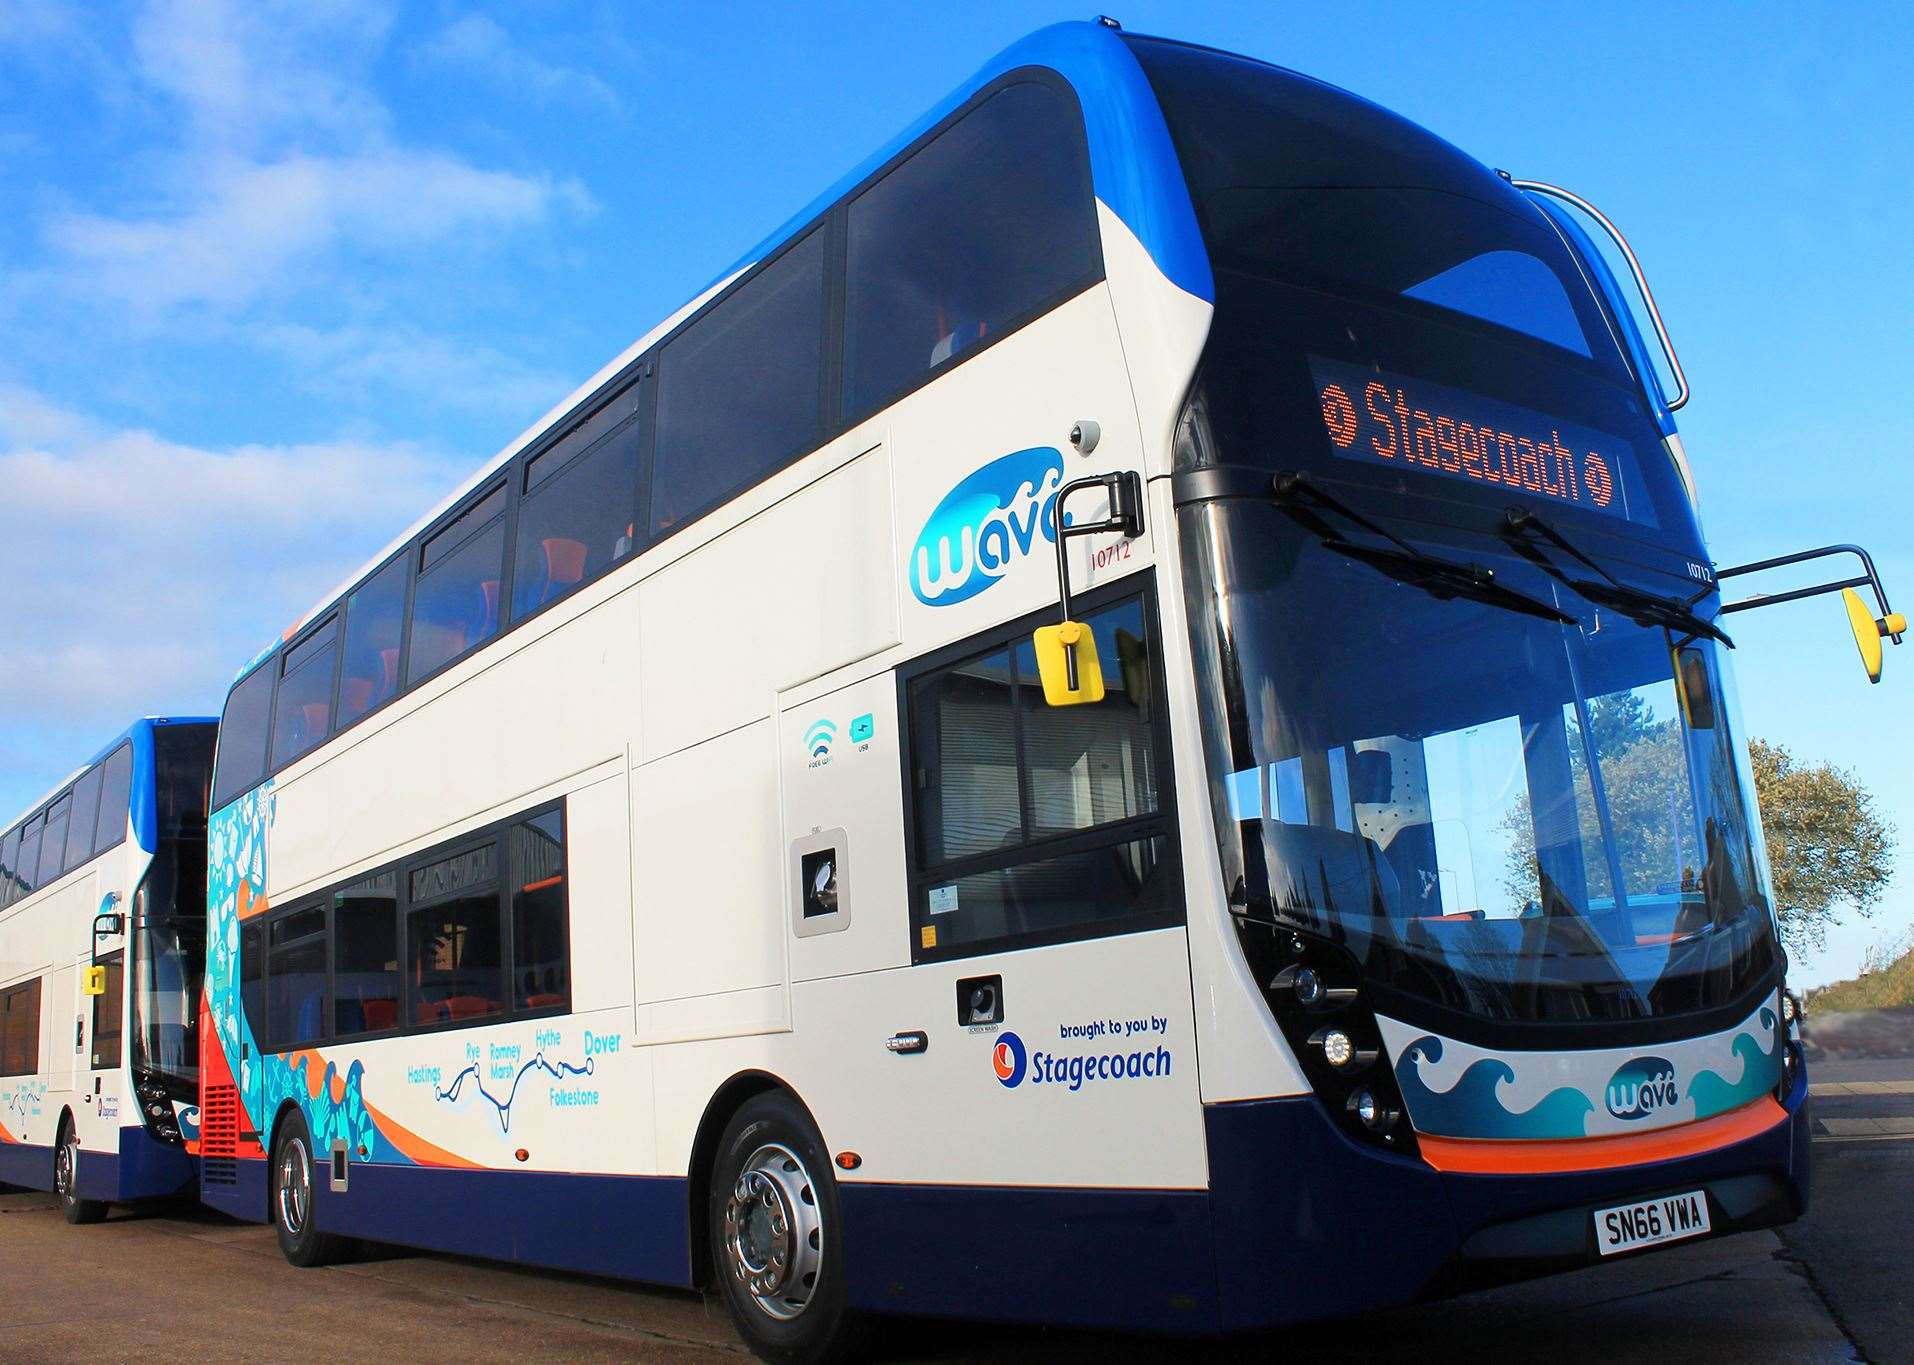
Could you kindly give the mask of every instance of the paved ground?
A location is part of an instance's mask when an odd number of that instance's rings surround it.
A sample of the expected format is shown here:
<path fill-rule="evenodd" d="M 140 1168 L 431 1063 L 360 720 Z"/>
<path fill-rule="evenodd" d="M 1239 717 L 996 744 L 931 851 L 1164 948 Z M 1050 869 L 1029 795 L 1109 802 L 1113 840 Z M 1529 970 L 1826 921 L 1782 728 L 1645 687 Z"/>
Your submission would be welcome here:
<path fill-rule="evenodd" d="M 881 1339 L 884 1358 L 920 1361 L 1074 1362 L 1267 1360 L 1275 1353 L 1330 1360 L 1403 1361 L 1469 1355 L 1574 1362 L 1865 1362 L 1914 1365 L 1914 1303 L 1906 1265 L 1914 1237 L 1914 1065 L 1901 1061 L 1888 1068 L 1830 1060 L 1815 1071 L 1817 1123 L 1814 1210 L 1791 1228 L 1689 1246 L 1415 1309 L 1367 1316 L 1266 1340 L 1189 1346 L 1126 1337 L 935 1324 L 898 1326 Z M 718 1305 L 694 1296 L 437 1256 L 397 1253 L 316 1272 L 285 1266 L 268 1229 L 233 1223 L 198 1208 L 117 1217 L 96 1228 L 67 1228 L 47 1195 L 0 1193 L 0 1360 L 15 1362 L 191 1357 L 209 1361 L 620 1359 L 638 1361 L 741 1360 L 741 1351 Z"/>

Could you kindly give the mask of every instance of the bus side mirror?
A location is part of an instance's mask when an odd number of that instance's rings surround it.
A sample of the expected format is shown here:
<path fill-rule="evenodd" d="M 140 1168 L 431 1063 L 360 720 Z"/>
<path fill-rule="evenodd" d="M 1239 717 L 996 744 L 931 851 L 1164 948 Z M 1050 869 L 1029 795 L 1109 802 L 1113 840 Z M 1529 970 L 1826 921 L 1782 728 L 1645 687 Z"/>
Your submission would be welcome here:
<path fill-rule="evenodd" d="M 1856 591 L 1847 587 L 1842 592 L 1842 597 L 1863 665 L 1871 683 L 1879 683 L 1883 668 L 1882 638 L 1900 635 L 1906 631 L 1906 620 L 1901 614 L 1891 612 L 1877 619 Z"/>
<path fill-rule="evenodd" d="M 1717 571 L 1716 581 L 1794 564 L 1836 556 L 1850 556 L 1858 560 L 1863 571 L 1859 575 L 1774 594 L 1758 594 L 1721 606 L 1721 615 L 1839 591 L 1870 683 L 1879 683 L 1883 665 L 1883 638 L 1899 646 L 1908 630 L 1906 616 L 1892 610 L 1870 555 L 1859 545 L 1841 544 L 1768 559 Z M 1856 589 L 1870 588 L 1880 612 L 1871 610 Z"/>
<path fill-rule="evenodd" d="M 95 965 L 84 968 L 82 988 L 84 996 L 99 997 L 105 994 L 107 972 L 105 966 Z"/>
<path fill-rule="evenodd" d="M 1128 470 L 1071 481 L 1060 488 L 1049 508 L 1052 535 L 1057 551 L 1057 567 L 1062 620 L 1056 625 L 1037 628 L 1032 637 L 1047 705 L 1055 707 L 1101 702 L 1106 694 L 1093 631 L 1072 617 L 1070 579 L 1066 549 L 1068 538 L 1110 532 L 1133 538 L 1143 533 L 1143 486 L 1139 474 Z M 1065 504 L 1078 492 L 1101 488 L 1109 499 L 1109 515 L 1096 522 L 1073 523 L 1066 517 Z"/>
<path fill-rule="evenodd" d="M 1055 707 L 1102 702 L 1105 695 L 1105 686 L 1094 634 L 1085 624 L 1075 621 L 1065 621 L 1059 624 L 1037 628 L 1033 635 L 1033 644 L 1046 704 Z"/>

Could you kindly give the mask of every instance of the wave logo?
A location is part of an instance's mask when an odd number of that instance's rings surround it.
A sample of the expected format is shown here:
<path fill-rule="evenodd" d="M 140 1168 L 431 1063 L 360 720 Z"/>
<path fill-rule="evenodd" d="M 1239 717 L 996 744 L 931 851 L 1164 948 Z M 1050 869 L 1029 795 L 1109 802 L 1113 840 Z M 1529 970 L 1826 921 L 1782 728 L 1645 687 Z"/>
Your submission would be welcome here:
<path fill-rule="evenodd" d="M 826 759 L 836 738 L 837 728 L 831 720 L 820 718 L 812 723 L 804 733 L 804 746 L 813 759 Z"/>
<path fill-rule="evenodd" d="M 1648 1056 L 1632 1059 L 1622 1065 L 1608 1082 L 1606 1096 L 1607 1110 L 1617 1119 L 1630 1120 L 1642 1118 L 1656 1111 L 1672 1107 L 1680 1100 L 1673 1063 L 1660 1057 Z"/>
<path fill-rule="evenodd" d="M 1028 1063 L 1027 1051 L 1020 1037 L 1014 1032 L 1004 1032 L 997 1037 L 992 1054 L 992 1066 L 998 1080 L 1006 1088 L 1013 1088 L 1019 1085 L 1025 1077 Z"/>
<path fill-rule="evenodd" d="M 977 469 L 952 488 L 927 519 L 910 553 L 908 575 L 914 596 L 928 607 L 953 605 L 973 597 L 992 586 L 1019 559 L 1029 554 L 1039 539 L 1054 545 L 1053 504 L 1063 481 L 1064 459 L 1054 447 L 1035 447 L 1007 454 Z"/>

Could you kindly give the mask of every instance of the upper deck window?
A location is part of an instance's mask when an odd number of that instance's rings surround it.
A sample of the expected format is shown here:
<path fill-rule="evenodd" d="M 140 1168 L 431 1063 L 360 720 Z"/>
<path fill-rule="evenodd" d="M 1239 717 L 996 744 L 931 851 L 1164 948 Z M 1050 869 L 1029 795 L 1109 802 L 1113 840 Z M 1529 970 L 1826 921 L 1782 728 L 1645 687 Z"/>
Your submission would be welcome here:
<path fill-rule="evenodd" d="M 420 680 L 494 636 L 500 625 L 500 592 L 505 550 L 505 489 L 502 483 L 422 544 L 419 577 L 415 585 L 406 670 L 408 684 Z"/>
<path fill-rule="evenodd" d="M 101 765 L 103 778 L 99 812 L 93 843 L 93 853 L 97 855 L 115 846 L 126 837 L 130 816 L 133 753 L 131 746 L 122 744 Z M 208 744 L 214 727 L 203 727 L 209 737 Z"/>
<path fill-rule="evenodd" d="M 213 805 L 220 809 L 256 785 L 265 774 L 275 668 L 271 662 L 254 669 L 229 695 L 220 726 Z"/>
<path fill-rule="evenodd" d="M 397 693 L 408 565 L 405 556 L 396 557 L 347 597 L 345 649 L 338 704 L 339 726 L 346 726 Z"/>
<path fill-rule="evenodd" d="M 1330 289 L 1362 291 L 1432 305 L 1555 346 L 1618 374 L 1626 368 L 1587 282 L 1543 215 L 1495 174 L 1429 132 L 1373 104 L 1320 82 L 1249 59 L 1161 40 L 1130 40 L 1160 102 L 1215 269 Z"/>
<path fill-rule="evenodd" d="M 337 653 L 337 621 L 334 617 L 286 651 L 275 704 L 271 760 L 275 768 L 310 750 L 327 736 L 331 722 L 334 669 Z"/>
<path fill-rule="evenodd" d="M 74 786 L 74 805 L 67 838 L 65 866 L 69 869 L 78 867 L 93 855 L 95 829 L 100 805 L 103 768 L 96 767 L 89 770 Z"/>
<path fill-rule="evenodd" d="M 601 574 L 634 549 L 640 434 L 636 418 L 637 386 L 590 417 L 580 428 L 524 466 L 524 493 L 516 533 L 513 616 L 521 619 Z"/>
<path fill-rule="evenodd" d="M 1097 265 L 1097 230 L 1087 152 L 1080 116 L 1067 94 L 1048 84 L 1029 81 L 1004 87 L 866 190 L 848 206 L 844 407 L 847 418 L 863 415 L 946 363 L 995 339 L 1090 278 Z"/>
<path fill-rule="evenodd" d="M 49 808 L 46 820 L 46 832 L 39 859 L 39 872 L 36 885 L 44 887 L 62 875 L 67 831 L 70 823 L 72 800 L 70 792 L 60 798 Z"/>
<path fill-rule="evenodd" d="M 0 908 L 10 904 L 14 898 L 17 890 L 16 869 L 18 863 L 21 829 L 16 827 L 6 832 L 4 839 L 0 839 Z"/>
<path fill-rule="evenodd" d="M 666 345 L 660 361 L 656 444 L 651 498 L 653 530 L 666 533 L 717 502 L 759 481 L 793 456 L 815 447 L 821 436 L 821 394 L 825 315 L 825 235 L 820 229 L 793 246 Z"/>

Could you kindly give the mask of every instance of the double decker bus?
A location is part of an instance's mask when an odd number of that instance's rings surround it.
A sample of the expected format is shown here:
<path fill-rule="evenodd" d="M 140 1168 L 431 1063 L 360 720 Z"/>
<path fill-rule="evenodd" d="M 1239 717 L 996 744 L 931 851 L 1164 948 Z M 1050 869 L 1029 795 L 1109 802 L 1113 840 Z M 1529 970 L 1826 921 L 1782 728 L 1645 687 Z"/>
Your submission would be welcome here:
<path fill-rule="evenodd" d="M 196 1177 L 191 1155 L 199 1103 L 197 1015 L 204 958 L 205 832 L 216 723 L 207 718 L 145 718 L 114 738 L 96 757 L 0 835 L 0 1182 L 56 1193 L 69 1223 L 97 1222 L 112 1204 L 188 1193 Z"/>
<path fill-rule="evenodd" d="M 1297 1321 L 1794 1218 L 1806 1201 L 1805 1089 L 1716 587 L 1680 439 L 1629 304 L 1581 220 L 1375 105 L 1287 70 L 1094 23 L 1056 26 L 1018 44 L 616 359 L 310 613 L 236 681 L 222 717 L 210 838 L 202 1147 L 206 1202 L 275 1227 L 287 1258 L 309 1266 L 368 1239 L 719 1290 L 751 1347 L 777 1359 L 827 1358 L 875 1311 L 1212 1332 Z"/>

